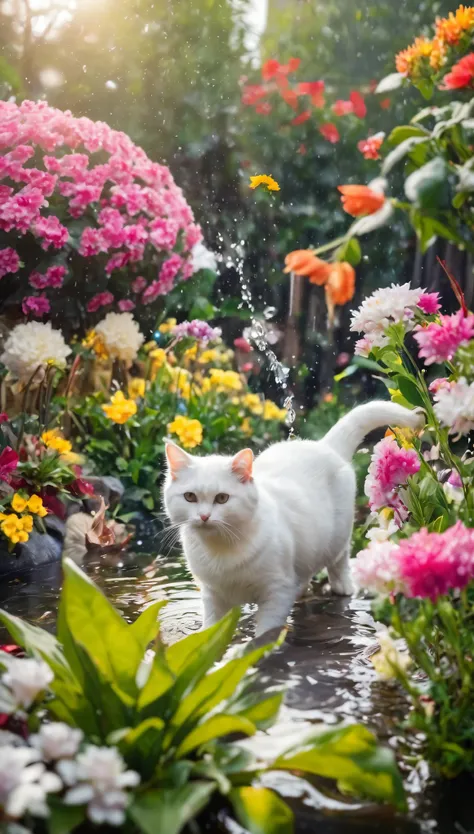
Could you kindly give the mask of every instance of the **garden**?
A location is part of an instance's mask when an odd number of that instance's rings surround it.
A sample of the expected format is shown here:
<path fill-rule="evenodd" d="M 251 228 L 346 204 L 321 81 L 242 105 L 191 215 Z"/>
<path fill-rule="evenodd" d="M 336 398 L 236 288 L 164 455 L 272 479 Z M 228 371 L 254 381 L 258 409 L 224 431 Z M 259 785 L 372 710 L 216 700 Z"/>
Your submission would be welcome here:
<path fill-rule="evenodd" d="M 27 0 L 0 2 L 0 827 L 8 834 L 65 834 L 114 829 L 129 834 L 280 834 L 380 832 L 392 834 L 469 834 L 473 831 L 474 723 L 474 202 L 474 7 L 450 3 L 271 0 L 139 0 Z M 314 550 L 325 552 L 308 588 L 295 569 L 316 520 Z M 290 617 L 260 616 L 285 589 L 293 570 L 299 582 Z M 329 515 L 336 535 L 350 513 L 352 535 L 332 552 L 323 535 Z M 263 575 L 266 597 L 254 591 L 267 542 L 276 542 Z M 261 472 L 270 453 L 281 457 L 266 486 Z M 338 477 L 353 497 L 330 504 Z M 322 449 L 321 467 L 307 473 L 316 449 Z M 281 588 L 272 579 L 284 554 Z M 342 547 L 348 570 L 337 573 Z"/>

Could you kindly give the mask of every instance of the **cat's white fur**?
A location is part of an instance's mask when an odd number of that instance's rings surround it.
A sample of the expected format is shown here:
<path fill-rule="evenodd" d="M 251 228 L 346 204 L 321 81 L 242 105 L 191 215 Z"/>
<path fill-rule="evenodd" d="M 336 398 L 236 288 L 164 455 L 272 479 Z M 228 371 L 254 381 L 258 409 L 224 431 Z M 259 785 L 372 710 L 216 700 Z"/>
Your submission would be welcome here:
<path fill-rule="evenodd" d="M 301 440 L 285 441 L 272 445 L 254 460 L 250 450 L 244 450 L 233 457 L 212 455 L 203 458 L 191 455 L 167 441 L 168 472 L 163 493 L 168 518 L 178 527 L 187 562 L 202 591 L 204 628 L 214 624 L 233 606 L 251 602 L 258 604 L 256 636 L 284 623 L 296 599 L 305 592 L 313 575 L 326 567 L 333 593 L 349 596 L 353 591 L 349 561 L 349 553 L 354 514 L 356 486 L 351 460 L 358 446 L 369 431 L 388 425 L 418 428 L 424 419 L 419 414 L 392 403 L 375 401 L 355 408 L 341 419 L 321 441 Z M 215 496 L 221 493 L 230 495 L 226 504 L 215 503 Z M 183 496 L 190 491 L 196 495 L 197 503 L 189 503 Z"/>

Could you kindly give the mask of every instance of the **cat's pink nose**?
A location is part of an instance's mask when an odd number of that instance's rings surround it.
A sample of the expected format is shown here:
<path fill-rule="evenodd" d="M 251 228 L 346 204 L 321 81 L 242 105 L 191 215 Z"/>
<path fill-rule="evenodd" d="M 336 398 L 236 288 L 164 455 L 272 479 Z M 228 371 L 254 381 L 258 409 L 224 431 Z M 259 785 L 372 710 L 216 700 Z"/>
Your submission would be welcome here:
<path fill-rule="evenodd" d="M 210 514 L 208 513 L 202 513 L 201 512 L 200 517 L 203 522 L 207 522 L 210 517 Z"/>

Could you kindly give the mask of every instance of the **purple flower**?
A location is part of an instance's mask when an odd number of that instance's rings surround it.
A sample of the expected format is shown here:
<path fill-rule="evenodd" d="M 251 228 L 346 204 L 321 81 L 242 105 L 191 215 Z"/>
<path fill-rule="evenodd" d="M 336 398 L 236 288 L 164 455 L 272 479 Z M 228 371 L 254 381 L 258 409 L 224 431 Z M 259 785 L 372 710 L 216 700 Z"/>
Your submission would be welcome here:
<path fill-rule="evenodd" d="M 212 328 L 207 322 L 196 319 L 190 322 L 186 321 L 175 326 L 172 331 L 172 337 L 179 339 L 190 337 L 202 342 L 208 342 L 220 338 L 221 334 L 220 328 Z"/>

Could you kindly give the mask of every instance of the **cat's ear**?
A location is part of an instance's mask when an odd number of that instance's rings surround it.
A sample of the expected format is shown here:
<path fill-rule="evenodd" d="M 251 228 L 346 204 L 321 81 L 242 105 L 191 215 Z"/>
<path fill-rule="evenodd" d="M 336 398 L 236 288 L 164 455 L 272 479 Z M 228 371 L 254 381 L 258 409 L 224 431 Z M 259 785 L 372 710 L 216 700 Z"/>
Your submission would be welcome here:
<path fill-rule="evenodd" d="M 246 483 L 252 480 L 252 473 L 254 456 L 252 450 L 247 448 L 239 452 L 233 457 L 231 469 L 234 474 L 236 474 L 239 479 L 242 483 Z"/>
<path fill-rule="evenodd" d="M 175 479 L 180 471 L 192 465 L 193 457 L 186 452 L 171 440 L 165 440 L 165 452 L 169 471 L 173 480 Z"/>

